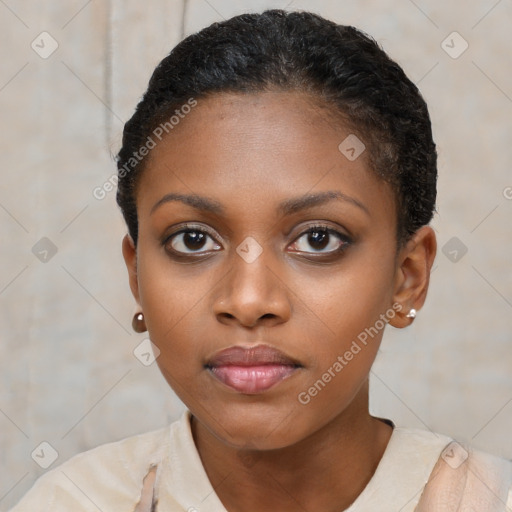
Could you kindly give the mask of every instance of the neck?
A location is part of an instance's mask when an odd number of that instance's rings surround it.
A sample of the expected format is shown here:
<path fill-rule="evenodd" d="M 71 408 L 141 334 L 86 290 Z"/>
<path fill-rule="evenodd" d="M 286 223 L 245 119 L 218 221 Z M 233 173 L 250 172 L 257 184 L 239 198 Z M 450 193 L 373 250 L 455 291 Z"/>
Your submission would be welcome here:
<path fill-rule="evenodd" d="M 207 474 L 219 498 L 229 512 L 278 510 L 285 512 L 300 509 L 338 512 L 350 506 L 363 490 L 373 475 L 384 452 L 392 432 L 392 427 L 381 420 L 370 415 L 368 411 L 368 384 L 366 383 L 348 408 L 323 427 L 294 445 L 274 450 L 240 450 L 227 445 L 214 436 L 194 418 L 192 422 L 192 429 L 196 445 Z"/>

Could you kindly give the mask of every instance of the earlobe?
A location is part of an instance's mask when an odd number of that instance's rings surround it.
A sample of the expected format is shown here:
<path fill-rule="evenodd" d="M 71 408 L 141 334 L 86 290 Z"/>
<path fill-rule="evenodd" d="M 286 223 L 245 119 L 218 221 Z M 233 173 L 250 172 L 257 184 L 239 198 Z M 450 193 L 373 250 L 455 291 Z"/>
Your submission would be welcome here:
<path fill-rule="evenodd" d="M 138 305 L 139 303 L 139 292 L 137 270 L 137 254 L 135 245 L 130 235 L 126 234 L 122 241 L 122 250 L 123 256 L 128 272 L 129 282 L 130 288 L 135 299 Z"/>
<path fill-rule="evenodd" d="M 415 233 L 400 252 L 398 259 L 393 302 L 401 305 L 402 309 L 389 323 L 395 327 L 402 328 L 408 326 L 413 322 L 416 315 L 423 305 L 425 301 L 428 289 L 431 269 L 435 258 L 437 246 L 435 232 L 430 226 L 423 226 Z"/>

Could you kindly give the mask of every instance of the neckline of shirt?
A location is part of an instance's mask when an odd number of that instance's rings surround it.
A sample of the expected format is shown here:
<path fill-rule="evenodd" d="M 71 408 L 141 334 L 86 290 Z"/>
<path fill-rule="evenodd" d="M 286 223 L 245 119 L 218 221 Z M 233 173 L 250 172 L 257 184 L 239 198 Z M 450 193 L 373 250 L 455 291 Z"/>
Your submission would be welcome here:
<path fill-rule="evenodd" d="M 396 505 L 405 506 L 412 501 L 416 503 L 443 448 L 451 439 L 445 436 L 424 430 L 397 426 L 390 419 L 378 418 L 394 428 L 383 454 L 373 475 L 361 493 L 344 512 L 355 512 L 367 510 L 371 507 L 386 512 L 383 505 L 388 499 L 393 506 L 390 510 L 397 510 Z M 160 504 L 165 508 L 166 496 L 169 503 L 179 503 L 186 510 L 196 510 L 202 512 L 227 512 L 215 491 L 208 477 L 194 442 L 191 427 L 191 413 L 186 409 L 179 420 L 173 424 L 170 433 L 170 452 L 164 463 L 165 468 L 161 480 L 165 488 L 160 490 Z"/>

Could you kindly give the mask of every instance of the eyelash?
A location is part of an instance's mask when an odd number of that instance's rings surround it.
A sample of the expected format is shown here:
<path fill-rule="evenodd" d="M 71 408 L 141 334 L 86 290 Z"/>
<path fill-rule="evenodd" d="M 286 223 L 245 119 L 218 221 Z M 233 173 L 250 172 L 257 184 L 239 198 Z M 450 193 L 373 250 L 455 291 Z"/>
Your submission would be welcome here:
<path fill-rule="evenodd" d="M 324 224 L 315 224 L 310 226 L 293 240 L 292 245 L 306 235 L 317 232 L 324 232 L 329 235 L 333 235 L 340 239 L 340 245 L 337 249 L 325 252 L 315 251 L 310 252 L 300 251 L 294 251 L 292 252 L 303 254 L 314 254 L 322 256 L 330 256 L 342 254 L 353 241 L 348 236 L 341 233 L 329 226 Z M 192 224 L 185 224 L 180 230 L 166 237 L 163 243 L 167 250 L 172 253 L 175 257 L 182 258 L 198 257 L 197 255 L 201 255 L 201 251 L 187 253 L 178 251 L 167 247 L 174 238 L 181 234 L 193 232 L 207 234 L 217 245 L 216 234 L 204 226 L 200 226 Z"/>
<path fill-rule="evenodd" d="M 343 253 L 352 242 L 352 240 L 346 235 L 337 231 L 333 228 L 327 225 L 323 224 L 315 224 L 310 226 L 304 231 L 296 237 L 292 243 L 293 244 L 297 243 L 300 239 L 307 235 L 317 232 L 322 232 L 326 233 L 330 236 L 334 236 L 338 238 L 340 244 L 338 248 L 336 249 L 324 252 L 318 251 L 313 251 L 308 254 L 315 254 L 321 256 L 328 256 L 339 255 Z M 304 251 L 294 251 L 300 253 L 304 253 Z M 327 243 L 329 244 L 331 240 Z"/>

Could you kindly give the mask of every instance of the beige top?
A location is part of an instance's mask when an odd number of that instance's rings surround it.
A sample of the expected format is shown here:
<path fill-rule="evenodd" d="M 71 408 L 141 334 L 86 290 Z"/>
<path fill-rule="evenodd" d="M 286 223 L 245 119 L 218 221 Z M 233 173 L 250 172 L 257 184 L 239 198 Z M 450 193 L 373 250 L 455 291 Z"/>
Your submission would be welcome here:
<path fill-rule="evenodd" d="M 103 445 L 78 455 L 40 477 L 31 489 L 10 512 L 221 512 L 227 512 L 215 493 L 203 467 L 194 443 L 190 426 L 190 412 L 186 411 L 178 421 L 163 429 L 127 438 L 120 441 Z M 438 461 L 447 461 L 452 467 L 443 462 L 446 471 L 452 475 L 459 475 L 458 466 L 464 467 L 464 449 L 448 437 L 422 430 L 395 426 L 388 444 L 375 473 L 361 494 L 345 512 L 414 512 L 429 478 Z M 486 476 L 478 475 L 478 495 L 489 494 L 495 505 L 470 508 L 445 503 L 444 491 L 434 487 L 435 500 L 426 495 L 417 510 L 438 512 L 464 510 L 478 512 L 512 512 L 512 462 L 479 452 L 470 452 L 488 463 Z M 475 474 L 470 465 L 468 473 Z M 484 477 L 492 480 L 482 483 Z"/>

